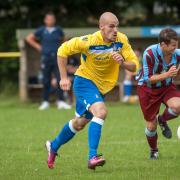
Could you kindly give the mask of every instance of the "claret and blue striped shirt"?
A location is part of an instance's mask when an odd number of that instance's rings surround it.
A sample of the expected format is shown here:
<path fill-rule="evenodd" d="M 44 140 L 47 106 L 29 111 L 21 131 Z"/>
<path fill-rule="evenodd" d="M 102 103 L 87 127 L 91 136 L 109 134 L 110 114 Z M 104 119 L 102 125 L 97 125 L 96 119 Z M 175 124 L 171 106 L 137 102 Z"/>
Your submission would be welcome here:
<path fill-rule="evenodd" d="M 160 47 L 160 44 L 154 44 L 147 48 L 144 52 L 142 62 L 142 66 L 137 76 L 136 75 L 136 80 L 138 80 L 138 85 L 142 86 L 143 85 L 150 88 L 158 88 L 166 86 L 169 86 L 172 82 L 172 78 L 166 78 L 166 79 L 162 81 L 158 81 L 157 83 L 153 84 L 150 83 L 149 78 L 154 75 L 156 74 L 160 74 L 168 71 L 169 69 L 172 65 L 176 65 L 176 66 L 180 64 L 180 49 L 176 49 L 173 54 L 171 60 L 169 64 L 168 65 L 164 59 L 163 53 Z"/>

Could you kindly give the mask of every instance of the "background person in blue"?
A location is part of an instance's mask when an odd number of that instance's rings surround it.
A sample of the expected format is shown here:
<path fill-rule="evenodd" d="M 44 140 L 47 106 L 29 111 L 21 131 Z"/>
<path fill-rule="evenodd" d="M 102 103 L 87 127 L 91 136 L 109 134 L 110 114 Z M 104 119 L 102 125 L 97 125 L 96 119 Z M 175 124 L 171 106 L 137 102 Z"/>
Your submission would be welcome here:
<path fill-rule="evenodd" d="M 60 79 L 59 73 L 57 65 L 57 50 L 58 48 L 64 40 L 64 33 L 60 27 L 56 26 L 55 27 L 56 22 L 56 18 L 54 14 L 51 12 L 49 12 L 45 15 L 44 20 L 44 26 L 39 27 L 35 32 L 28 35 L 26 39 L 29 44 L 36 49 L 41 53 L 41 67 L 43 78 L 43 101 L 39 108 L 39 110 L 44 110 L 48 108 L 49 108 L 49 102 L 48 102 L 51 85 L 51 78 L 53 74 L 57 81 L 57 86 L 58 98 L 57 105 L 58 109 L 62 109 L 62 108 L 66 109 L 70 109 L 72 107 L 71 106 L 64 102 L 64 95 L 62 89 L 60 89 L 58 83 Z"/>

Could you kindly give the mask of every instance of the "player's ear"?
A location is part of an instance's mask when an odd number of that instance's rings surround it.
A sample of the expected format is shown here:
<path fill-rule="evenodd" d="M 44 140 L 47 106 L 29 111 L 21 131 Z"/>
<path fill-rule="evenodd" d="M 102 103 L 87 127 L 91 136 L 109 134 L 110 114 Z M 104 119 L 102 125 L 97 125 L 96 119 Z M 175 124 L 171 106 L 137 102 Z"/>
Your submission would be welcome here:
<path fill-rule="evenodd" d="M 162 42 L 160 43 L 161 47 L 164 47 L 168 45 L 164 42 Z"/>
<path fill-rule="evenodd" d="M 102 29 L 102 24 L 100 22 L 99 27 L 99 29 L 102 30 L 103 28 Z"/>

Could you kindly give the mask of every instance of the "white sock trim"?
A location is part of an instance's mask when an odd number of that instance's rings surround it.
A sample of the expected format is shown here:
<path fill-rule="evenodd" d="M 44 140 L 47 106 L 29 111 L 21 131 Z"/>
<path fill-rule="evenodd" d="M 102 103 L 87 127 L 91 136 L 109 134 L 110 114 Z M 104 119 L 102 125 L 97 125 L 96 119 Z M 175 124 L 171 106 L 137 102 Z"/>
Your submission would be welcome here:
<path fill-rule="evenodd" d="M 70 120 L 69 123 L 69 127 L 72 132 L 75 133 L 78 131 L 76 130 L 75 130 L 72 124 L 72 120 Z"/>
<path fill-rule="evenodd" d="M 132 85 L 132 81 L 130 80 L 125 80 L 124 83 L 124 85 Z"/>
<path fill-rule="evenodd" d="M 178 116 L 179 115 L 174 112 L 173 111 L 171 108 L 168 108 L 168 112 L 172 115 L 174 116 Z"/>
<path fill-rule="evenodd" d="M 93 117 L 91 121 L 94 122 L 95 122 L 100 125 L 102 126 L 104 124 L 104 120 L 97 117 Z"/>
<path fill-rule="evenodd" d="M 81 117 L 76 111 L 75 114 L 76 117 Z"/>
<path fill-rule="evenodd" d="M 86 110 L 88 110 L 91 105 L 89 103 L 86 107 Z"/>
<path fill-rule="evenodd" d="M 145 133 L 148 137 L 152 137 L 156 135 L 157 133 L 157 131 L 156 130 L 152 131 L 151 131 L 147 128 L 145 128 Z"/>

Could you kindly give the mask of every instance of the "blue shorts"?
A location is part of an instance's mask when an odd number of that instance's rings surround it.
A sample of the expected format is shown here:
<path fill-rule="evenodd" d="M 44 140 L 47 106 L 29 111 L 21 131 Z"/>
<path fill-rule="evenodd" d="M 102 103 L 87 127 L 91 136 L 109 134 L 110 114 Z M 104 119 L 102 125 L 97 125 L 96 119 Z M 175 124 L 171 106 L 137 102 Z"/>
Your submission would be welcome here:
<path fill-rule="evenodd" d="M 82 117 L 82 116 L 89 120 L 92 119 L 93 115 L 88 111 L 89 107 L 96 102 L 104 102 L 104 97 L 100 92 L 95 84 L 90 80 L 79 76 L 75 76 L 73 85 L 73 89 L 76 99 L 76 116 L 78 117 Z"/>

